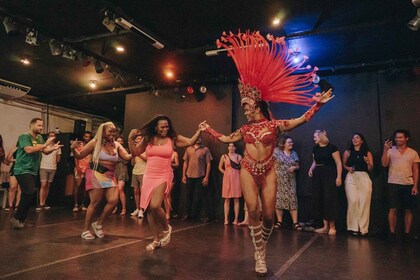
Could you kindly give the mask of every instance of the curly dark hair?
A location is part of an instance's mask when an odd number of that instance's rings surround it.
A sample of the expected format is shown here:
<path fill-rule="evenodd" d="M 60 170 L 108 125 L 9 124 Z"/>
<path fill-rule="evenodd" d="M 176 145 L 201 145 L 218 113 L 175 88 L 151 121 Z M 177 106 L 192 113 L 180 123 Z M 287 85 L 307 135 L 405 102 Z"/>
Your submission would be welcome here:
<path fill-rule="evenodd" d="M 157 135 L 156 129 L 159 121 L 163 120 L 167 121 L 169 125 L 168 136 L 169 137 L 173 139 L 177 136 L 177 134 L 173 127 L 172 122 L 170 118 L 164 115 L 158 115 L 149 121 L 140 129 L 141 133 L 147 142 L 150 143 L 153 139 L 153 137 Z"/>
<path fill-rule="evenodd" d="M 367 154 L 369 150 L 368 145 L 364 136 L 364 135 L 358 132 L 355 133 L 354 132 L 352 137 L 355 137 L 353 136 L 357 135 L 361 138 L 362 142 L 362 144 L 360 148 L 360 152 L 361 151 L 363 155 L 367 155 Z M 351 140 L 348 151 L 349 150 L 350 152 L 355 151 L 354 146 Z"/>

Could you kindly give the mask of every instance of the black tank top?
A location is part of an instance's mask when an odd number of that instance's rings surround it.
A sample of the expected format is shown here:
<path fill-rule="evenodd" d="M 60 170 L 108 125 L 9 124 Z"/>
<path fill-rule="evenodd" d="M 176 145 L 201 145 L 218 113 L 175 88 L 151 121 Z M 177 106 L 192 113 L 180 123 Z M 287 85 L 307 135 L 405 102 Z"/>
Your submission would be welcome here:
<path fill-rule="evenodd" d="M 350 151 L 350 154 L 348 158 L 346 166 L 353 167 L 355 171 L 363 171 L 368 172 L 368 167 L 365 161 L 364 160 L 364 156 L 367 156 L 367 154 L 363 154 L 361 151 L 357 151 L 353 150 L 354 151 Z"/>

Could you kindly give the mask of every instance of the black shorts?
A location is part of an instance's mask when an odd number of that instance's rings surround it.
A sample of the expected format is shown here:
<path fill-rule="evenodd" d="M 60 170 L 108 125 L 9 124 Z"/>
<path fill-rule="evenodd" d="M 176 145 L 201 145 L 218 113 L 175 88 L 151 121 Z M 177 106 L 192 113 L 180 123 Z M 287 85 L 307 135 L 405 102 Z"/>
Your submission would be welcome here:
<path fill-rule="evenodd" d="M 406 185 L 394 184 L 388 183 L 389 205 L 390 203 L 389 208 L 394 209 L 394 208 L 403 209 L 415 209 L 416 207 L 416 197 L 411 194 L 413 186 L 414 185 Z"/>

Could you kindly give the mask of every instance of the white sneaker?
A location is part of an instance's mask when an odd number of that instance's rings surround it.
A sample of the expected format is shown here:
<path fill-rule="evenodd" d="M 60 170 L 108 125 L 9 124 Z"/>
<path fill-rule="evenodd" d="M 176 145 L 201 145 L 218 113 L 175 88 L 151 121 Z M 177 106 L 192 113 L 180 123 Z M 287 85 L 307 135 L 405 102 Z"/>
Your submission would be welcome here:
<path fill-rule="evenodd" d="M 141 208 L 138 212 L 138 218 L 143 218 L 144 217 L 144 213 L 142 209 Z"/>
<path fill-rule="evenodd" d="M 137 216 L 139 212 L 139 209 L 137 209 L 129 215 L 133 216 Z"/>

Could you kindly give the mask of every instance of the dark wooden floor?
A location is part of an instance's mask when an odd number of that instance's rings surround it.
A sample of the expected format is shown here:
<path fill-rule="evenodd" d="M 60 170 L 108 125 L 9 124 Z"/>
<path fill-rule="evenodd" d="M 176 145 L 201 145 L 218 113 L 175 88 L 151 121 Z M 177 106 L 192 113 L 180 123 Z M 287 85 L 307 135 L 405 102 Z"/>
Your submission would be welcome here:
<path fill-rule="evenodd" d="M 0 279 L 7 279 L 188 279 L 257 279 L 253 271 L 253 249 L 248 229 L 243 227 L 225 226 L 219 223 L 204 224 L 171 220 L 174 229 L 171 243 L 166 247 L 151 253 L 146 251 L 145 247 L 150 241 L 150 233 L 146 222 L 127 216 L 112 215 L 104 224 L 105 238 L 88 241 L 80 238 L 84 218 L 83 213 L 73 214 L 70 209 L 60 208 L 38 213 L 32 210 L 27 222 L 27 227 L 20 231 L 11 229 L 9 220 L 12 212 L 0 211 L 0 238 L 1 242 L 0 263 Z M 268 245 L 267 260 L 269 271 L 266 279 L 420 279 L 420 241 L 390 243 L 386 240 L 377 238 L 360 239 L 344 234 L 333 237 L 303 232 L 299 233 L 288 230 L 274 231 Z"/>

